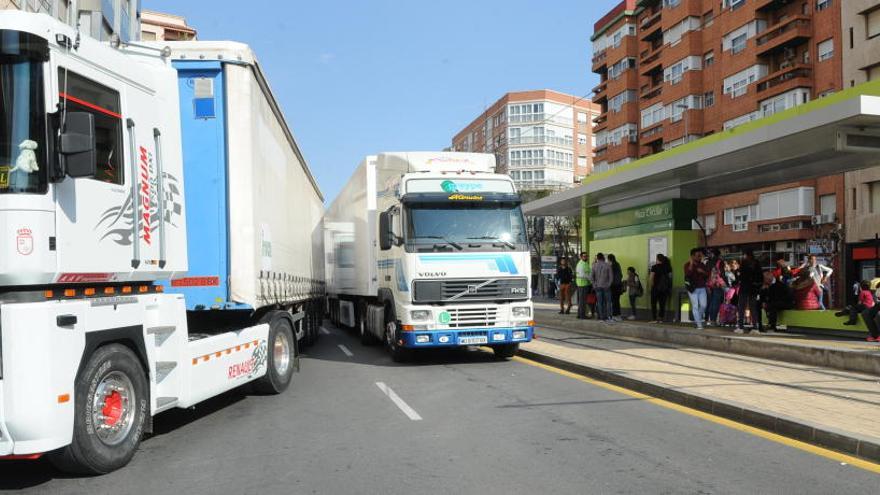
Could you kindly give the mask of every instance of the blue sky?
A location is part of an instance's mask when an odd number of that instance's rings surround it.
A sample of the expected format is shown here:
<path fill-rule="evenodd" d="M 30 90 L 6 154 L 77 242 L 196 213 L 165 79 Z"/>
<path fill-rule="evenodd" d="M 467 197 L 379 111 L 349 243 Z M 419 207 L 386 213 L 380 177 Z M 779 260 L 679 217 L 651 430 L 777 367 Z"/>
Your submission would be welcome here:
<path fill-rule="evenodd" d="M 299 1 L 143 0 L 143 8 L 184 15 L 203 40 L 228 39 L 247 43 L 253 47 L 329 205 L 364 155 L 393 150 L 439 150 L 449 145 L 453 135 L 507 91 L 548 88 L 582 96 L 598 83 L 589 70 L 590 35 L 593 23 L 620 0 L 468 0 L 347 0 Z"/>

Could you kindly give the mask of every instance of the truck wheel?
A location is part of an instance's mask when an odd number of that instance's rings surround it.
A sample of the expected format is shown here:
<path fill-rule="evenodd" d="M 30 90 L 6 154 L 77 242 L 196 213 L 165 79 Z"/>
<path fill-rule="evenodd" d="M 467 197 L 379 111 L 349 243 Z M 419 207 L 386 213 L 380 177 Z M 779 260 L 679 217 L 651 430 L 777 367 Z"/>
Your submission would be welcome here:
<path fill-rule="evenodd" d="M 131 460 L 139 445 L 149 412 L 148 383 L 143 369 L 138 359 L 130 349 L 120 344 L 112 344 L 96 349 L 76 379 L 74 392 L 75 410 L 72 443 L 50 455 L 51 462 L 62 471 L 81 474 L 104 474 L 123 467 Z"/>
<path fill-rule="evenodd" d="M 397 322 L 392 320 L 386 323 L 385 336 L 385 342 L 393 361 L 398 363 L 410 361 L 411 357 L 411 350 L 398 345 L 397 340 Z"/>
<path fill-rule="evenodd" d="M 374 345 L 376 341 L 374 337 L 370 332 L 367 327 L 367 315 L 361 315 L 358 321 L 358 328 L 361 345 L 368 346 Z"/>
<path fill-rule="evenodd" d="M 308 312 L 306 312 L 305 316 L 299 320 L 303 330 L 303 342 L 305 346 L 311 346 L 315 344 L 317 339 L 317 332 L 315 328 L 313 320 Z"/>
<path fill-rule="evenodd" d="M 265 394 L 279 394 L 286 390 L 290 384 L 294 370 L 296 354 L 296 343 L 292 328 L 288 320 L 284 317 L 276 316 L 269 318 L 270 329 L 268 337 L 267 356 L 267 370 L 265 375 L 253 382 L 253 390 L 258 393 Z"/>
<path fill-rule="evenodd" d="M 501 360 L 506 360 L 514 357 L 518 350 L 519 344 L 515 343 L 513 344 L 507 344 L 492 346 L 495 357 Z"/>

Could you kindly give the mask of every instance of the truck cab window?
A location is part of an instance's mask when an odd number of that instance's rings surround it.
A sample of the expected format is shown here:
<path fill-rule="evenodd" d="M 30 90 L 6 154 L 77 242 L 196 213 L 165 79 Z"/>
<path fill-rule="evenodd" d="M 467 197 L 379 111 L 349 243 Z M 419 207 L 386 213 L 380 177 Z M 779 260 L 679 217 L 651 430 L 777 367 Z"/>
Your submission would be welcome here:
<path fill-rule="evenodd" d="M 43 193 L 47 191 L 46 142 L 46 114 L 44 106 L 43 73 L 41 61 L 20 53 L 18 46 L 26 46 L 28 42 L 27 35 L 21 34 L 21 40 L 6 46 L 7 37 L 0 38 L 0 194 L 9 193 Z"/>
<path fill-rule="evenodd" d="M 118 92 L 74 73 L 62 67 L 59 71 L 59 83 L 60 103 L 62 111 L 79 111 L 91 113 L 95 118 L 96 150 L 97 159 L 95 180 L 122 185 L 124 181 L 122 155 L 123 157 L 123 125 L 120 104 L 120 97 Z"/>

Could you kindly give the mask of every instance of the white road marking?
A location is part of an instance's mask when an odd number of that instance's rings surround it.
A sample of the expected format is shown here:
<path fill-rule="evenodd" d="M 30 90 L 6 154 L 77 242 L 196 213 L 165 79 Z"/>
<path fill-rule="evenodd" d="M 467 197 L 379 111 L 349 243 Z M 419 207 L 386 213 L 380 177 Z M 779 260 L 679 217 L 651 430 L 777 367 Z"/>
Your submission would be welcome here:
<path fill-rule="evenodd" d="M 353 357 L 353 353 L 344 345 L 343 344 L 339 344 L 338 346 L 342 351 L 344 353 L 349 357 Z"/>
<path fill-rule="evenodd" d="M 413 421 L 419 421 L 423 419 L 419 414 L 397 395 L 392 389 L 382 382 L 376 382 L 377 387 L 403 412 Z"/>
<path fill-rule="evenodd" d="M 322 327 L 320 327 L 320 332 L 325 335 L 330 335 L 330 333 L 326 328 Z"/>

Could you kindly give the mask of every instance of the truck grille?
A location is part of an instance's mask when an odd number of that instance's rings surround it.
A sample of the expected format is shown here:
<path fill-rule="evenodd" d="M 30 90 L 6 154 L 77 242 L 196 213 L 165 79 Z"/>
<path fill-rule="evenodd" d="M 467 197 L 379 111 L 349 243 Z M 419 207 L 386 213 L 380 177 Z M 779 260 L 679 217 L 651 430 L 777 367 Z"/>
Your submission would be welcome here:
<path fill-rule="evenodd" d="M 475 307 L 469 308 L 457 308 L 447 310 L 450 316 L 449 328 L 473 327 L 491 327 L 495 325 L 497 312 L 497 308 Z"/>
<path fill-rule="evenodd" d="M 459 301 L 463 302 L 478 301 L 496 301 L 525 300 L 529 298 L 528 278 L 504 278 L 502 279 L 459 279 L 437 280 L 418 280 L 413 282 L 413 290 L 414 302 L 423 303 Z"/>

